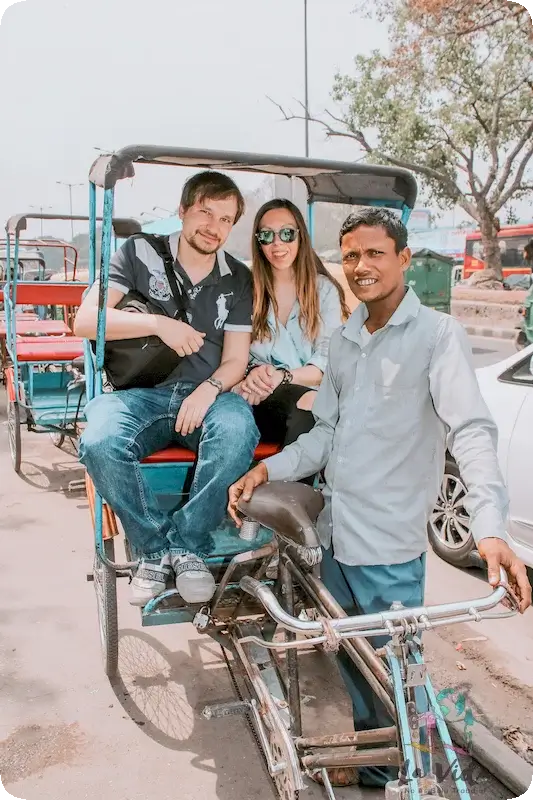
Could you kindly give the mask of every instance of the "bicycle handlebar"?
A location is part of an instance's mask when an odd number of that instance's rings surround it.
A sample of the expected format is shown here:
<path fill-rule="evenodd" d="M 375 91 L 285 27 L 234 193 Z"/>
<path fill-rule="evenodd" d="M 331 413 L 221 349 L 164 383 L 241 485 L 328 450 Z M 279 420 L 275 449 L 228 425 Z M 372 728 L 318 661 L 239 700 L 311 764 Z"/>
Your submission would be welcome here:
<path fill-rule="evenodd" d="M 339 637 L 389 635 L 398 632 L 397 627 L 401 630 L 413 625 L 417 629 L 429 629 L 434 626 L 474 620 L 479 621 L 489 611 L 497 606 L 508 596 L 512 602 L 513 610 L 497 616 L 509 616 L 517 611 L 516 602 L 509 588 L 505 571 L 500 567 L 500 582 L 490 595 L 476 600 L 412 608 L 400 607 L 378 613 L 348 617 L 328 619 L 327 623 Z M 327 635 L 328 633 L 322 620 L 302 620 L 294 617 L 284 610 L 269 587 L 249 576 L 244 576 L 240 582 L 241 589 L 255 598 L 262 604 L 277 624 L 292 632 L 315 636 Z"/>

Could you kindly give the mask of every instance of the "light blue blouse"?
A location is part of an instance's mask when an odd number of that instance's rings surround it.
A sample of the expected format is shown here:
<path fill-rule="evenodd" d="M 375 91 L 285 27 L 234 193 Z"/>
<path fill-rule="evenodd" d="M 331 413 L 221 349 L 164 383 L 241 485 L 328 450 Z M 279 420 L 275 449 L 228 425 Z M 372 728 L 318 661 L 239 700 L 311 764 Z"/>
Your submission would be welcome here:
<path fill-rule="evenodd" d="M 317 339 L 313 343 L 308 339 L 300 325 L 299 319 L 300 307 L 298 301 L 295 302 L 285 326 L 276 320 L 271 306 L 268 317 L 268 323 L 272 336 L 269 340 L 252 342 L 250 352 L 250 364 L 270 364 L 276 367 L 283 367 L 292 370 L 309 365 L 314 365 L 324 372 L 326 367 L 330 337 L 335 329 L 339 328 L 342 323 L 340 298 L 337 288 L 325 276 L 318 276 L 318 288 L 320 308 L 321 324 Z"/>

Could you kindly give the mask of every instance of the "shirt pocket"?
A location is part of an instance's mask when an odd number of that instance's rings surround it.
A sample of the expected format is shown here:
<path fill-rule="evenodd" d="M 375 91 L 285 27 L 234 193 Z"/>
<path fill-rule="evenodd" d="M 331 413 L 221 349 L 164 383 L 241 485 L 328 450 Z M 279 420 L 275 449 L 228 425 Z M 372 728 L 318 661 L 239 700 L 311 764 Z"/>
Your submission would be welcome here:
<path fill-rule="evenodd" d="M 397 385 L 394 381 L 390 386 L 375 382 L 371 386 L 369 392 L 369 401 L 364 426 L 367 432 L 381 439 L 393 441 L 399 441 L 410 437 L 415 433 L 420 422 L 419 393 L 416 386 L 407 386 Z"/>

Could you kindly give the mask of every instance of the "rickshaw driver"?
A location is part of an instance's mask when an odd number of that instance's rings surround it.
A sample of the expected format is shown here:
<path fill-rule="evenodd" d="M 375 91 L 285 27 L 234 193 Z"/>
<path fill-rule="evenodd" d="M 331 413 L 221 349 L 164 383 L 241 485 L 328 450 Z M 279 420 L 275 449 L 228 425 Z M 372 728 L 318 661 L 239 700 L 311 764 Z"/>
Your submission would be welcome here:
<path fill-rule="evenodd" d="M 212 547 L 210 534 L 225 517 L 228 487 L 250 466 L 259 437 L 250 406 L 240 397 L 228 391 L 245 376 L 251 340 L 252 286 L 249 268 L 221 250 L 231 230 L 244 211 L 244 198 L 232 179 L 220 173 L 209 171 L 194 175 L 184 186 L 179 212 L 183 224 L 181 235 L 170 237 L 169 244 L 174 257 L 177 276 L 187 294 L 187 324 L 172 318 L 177 309 L 160 257 L 145 239 L 130 239 L 113 255 L 110 266 L 105 339 L 114 340 L 156 335 L 183 357 L 170 377 L 154 388 L 137 388 L 104 393 L 90 401 L 86 409 L 87 426 L 81 439 L 80 457 L 101 496 L 118 515 L 135 550 L 142 555 L 132 586 L 132 604 L 142 605 L 165 590 L 167 580 L 174 571 L 177 589 L 186 603 L 207 603 L 214 593 L 215 582 L 203 559 Z M 140 460 L 172 444 L 188 447 L 199 454 L 188 502 L 169 516 L 159 505 L 140 468 Z M 76 319 L 75 334 L 96 339 L 98 288 L 95 284 L 85 298 Z M 162 304 L 168 316 L 132 313 L 114 308 L 131 289 Z"/>
<path fill-rule="evenodd" d="M 504 541 L 508 501 L 496 454 L 497 429 L 482 398 L 471 360 L 471 350 L 464 329 L 451 317 L 422 306 L 413 290 L 404 286 L 404 273 L 410 262 L 406 227 L 390 210 L 370 209 L 350 215 L 341 228 L 340 241 L 344 270 L 349 287 L 362 303 L 331 338 L 328 365 L 314 404 L 315 427 L 279 453 L 263 461 L 230 488 L 228 510 L 238 524 L 237 500 L 250 498 L 255 487 L 269 480 L 297 480 L 325 469 L 325 506 L 316 524 L 323 548 L 321 579 L 349 615 L 383 612 L 396 600 L 411 608 L 423 604 L 427 521 L 440 488 L 447 444 L 469 489 L 466 501 L 479 554 L 487 561 L 490 584 L 499 583 L 499 566 L 504 566 L 523 613 L 531 603 L 531 589 L 524 566 Z M 339 659 L 344 681 L 353 700 L 355 730 L 368 730 L 393 724 L 352 662 L 343 654 Z M 359 770 L 359 780 L 364 785 L 381 787 L 394 777 L 390 769 L 374 767 Z"/>

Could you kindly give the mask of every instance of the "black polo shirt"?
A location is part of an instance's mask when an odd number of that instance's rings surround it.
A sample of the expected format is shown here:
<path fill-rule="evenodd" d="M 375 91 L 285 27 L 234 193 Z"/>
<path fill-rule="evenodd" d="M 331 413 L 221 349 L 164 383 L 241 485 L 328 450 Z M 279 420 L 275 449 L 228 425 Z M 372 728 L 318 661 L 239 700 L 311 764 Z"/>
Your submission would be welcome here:
<path fill-rule="evenodd" d="M 225 331 L 252 333 L 251 323 L 253 302 L 251 271 L 241 262 L 220 249 L 217 253 L 215 265 L 211 273 L 198 284 L 193 285 L 185 271 L 177 260 L 179 233 L 169 237 L 170 248 L 175 260 L 175 269 L 180 287 L 188 293 L 188 323 L 197 330 L 206 334 L 203 345 L 198 353 L 184 357 L 165 383 L 174 383 L 179 380 L 199 384 L 212 375 L 220 365 Z M 165 273 L 163 260 L 146 239 L 132 238 L 127 240 L 111 258 L 109 276 L 109 286 L 125 293 L 134 290 L 148 298 L 168 316 L 173 317 L 178 310 Z"/>

